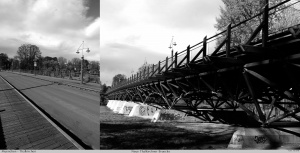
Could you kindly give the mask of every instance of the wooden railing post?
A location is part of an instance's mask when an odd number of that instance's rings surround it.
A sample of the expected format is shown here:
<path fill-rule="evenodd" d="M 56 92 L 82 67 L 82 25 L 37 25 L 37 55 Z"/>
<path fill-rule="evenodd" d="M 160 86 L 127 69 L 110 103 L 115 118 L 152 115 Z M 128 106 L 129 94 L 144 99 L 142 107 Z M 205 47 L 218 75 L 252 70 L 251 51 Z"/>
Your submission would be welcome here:
<path fill-rule="evenodd" d="M 147 79 L 149 77 L 150 73 L 150 68 L 151 67 L 147 66 Z"/>
<path fill-rule="evenodd" d="M 155 65 L 153 63 L 152 68 L 152 72 L 151 73 L 153 74 L 155 70 L 154 69 Z"/>
<path fill-rule="evenodd" d="M 169 71 L 168 70 L 168 57 L 166 57 L 165 66 L 165 72 Z"/>
<path fill-rule="evenodd" d="M 187 56 L 186 60 L 186 64 L 189 64 L 190 62 L 190 44 L 187 48 L 187 53 L 186 58 Z"/>
<path fill-rule="evenodd" d="M 231 36 L 231 25 L 230 23 L 227 27 L 227 31 L 226 46 L 226 57 L 230 57 L 230 50 Z"/>
<path fill-rule="evenodd" d="M 176 51 L 175 56 L 175 62 L 174 63 L 176 69 L 177 67 L 177 63 L 178 53 Z"/>
<path fill-rule="evenodd" d="M 268 15 L 269 17 L 268 13 L 269 5 L 268 7 L 269 1 L 270 0 L 264 0 L 264 4 L 265 6 L 263 16 L 263 20 L 264 24 L 263 22 L 262 33 L 262 47 L 266 47 L 267 42 L 268 38 Z"/>
<path fill-rule="evenodd" d="M 159 60 L 158 65 L 158 75 L 160 72 L 160 64 L 161 62 Z"/>
<path fill-rule="evenodd" d="M 129 82 L 131 85 L 132 81 L 132 76 L 130 76 L 130 82 Z"/>
<path fill-rule="evenodd" d="M 146 66 L 143 70 L 143 77 L 145 80 L 146 74 Z"/>
<path fill-rule="evenodd" d="M 207 49 L 207 37 L 206 35 L 203 39 L 203 53 L 202 51 L 203 58 L 204 60 L 205 55 L 206 57 Z"/>
<path fill-rule="evenodd" d="M 172 62 L 173 63 L 173 59 L 174 53 L 173 55 L 173 50 L 172 48 L 171 55 L 171 64 Z M 172 64 L 172 68 L 174 68 L 173 65 L 173 64 Z"/>
<path fill-rule="evenodd" d="M 140 80 L 144 79 L 143 78 L 143 71 L 144 73 L 143 68 L 140 72 Z"/>
<path fill-rule="evenodd" d="M 140 76 L 139 79 L 140 77 L 139 81 L 142 80 L 142 71 L 138 72 L 140 73 Z"/>

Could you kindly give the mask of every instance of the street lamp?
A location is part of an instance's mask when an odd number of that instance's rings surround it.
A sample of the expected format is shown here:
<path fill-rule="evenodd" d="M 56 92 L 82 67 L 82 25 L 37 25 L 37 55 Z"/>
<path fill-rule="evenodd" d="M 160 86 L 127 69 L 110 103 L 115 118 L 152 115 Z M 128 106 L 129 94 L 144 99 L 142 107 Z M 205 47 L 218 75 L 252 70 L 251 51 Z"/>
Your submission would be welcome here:
<path fill-rule="evenodd" d="M 13 59 L 10 61 L 12 61 L 11 64 L 12 62 L 11 66 L 12 71 L 13 73 Z"/>
<path fill-rule="evenodd" d="M 86 52 L 89 53 L 90 52 L 89 48 L 84 48 L 84 40 L 77 50 L 77 52 L 75 53 L 79 54 L 80 49 L 82 54 L 81 60 L 82 58 L 81 67 L 81 84 L 83 84 L 83 63 L 84 61 L 83 50 L 87 49 Z"/>
<path fill-rule="evenodd" d="M 169 49 L 172 49 L 171 52 L 171 61 L 173 62 L 173 47 L 177 45 L 175 41 L 173 42 L 174 35 L 173 37 L 172 35 L 172 39 L 170 44 Z"/>
<path fill-rule="evenodd" d="M 34 60 L 34 75 L 36 75 L 36 71 L 35 68 L 37 65 L 37 58 L 34 58 L 33 62 Z"/>
<path fill-rule="evenodd" d="M 21 60 L 18 60 L 19 64 L 19 74 L 21 69 L 20 63 L 21 65 Z"/>
<path fill-rule="evenodd" d="M 173 50 L 173 46 L 176 46 L 177 45 L 175 41 L 173 42 L 174 35 L 173 37 L 172 35 L 172 39 L 169 47 L 168 48 Z"/>

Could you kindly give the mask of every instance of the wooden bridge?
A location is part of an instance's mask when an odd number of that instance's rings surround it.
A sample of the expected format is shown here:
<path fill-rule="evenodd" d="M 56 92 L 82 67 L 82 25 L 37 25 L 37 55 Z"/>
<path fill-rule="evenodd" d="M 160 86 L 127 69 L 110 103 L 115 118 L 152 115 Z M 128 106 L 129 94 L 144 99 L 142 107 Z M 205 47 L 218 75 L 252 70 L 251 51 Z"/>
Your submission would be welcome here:
<path fill-rule="evenodd" d="M 150 105 L 157 104 L 166 109 L 174 109 L 182 111 L 208 122 L 216 121 L 226 123 L 235 123 L 247 125 L 256 125 L 267 127 L 282 125 L 286 126 L 291 124 L 299 126 L 300 120 L 300 29 L 300 25 L 291 26 L 275 32 L 271 31 L 268 24 L 270 11 L 287 2 L 285 1 L 272 7 L 268 7 L 268 0 L 265 0 L 266 4 L 262 12 L 253 17 L 235 25 L 229 24 L 226 30 L 216 35 L 209 38 L 205 37 L 203 41 L 193 46 L 188 46 L 186 50 L 175 54 L 171 57 L 167 57 L 164 61 L 159 62 L 130 77 L 126 80 L 112 87 L 107 93 L 110 100 L 116 100 L 139 101 Z M 232 32 L 239 28 L 243 24 L 250 21 L 255 18 L 262 18 L 262 22 L 258 26 L 245 43 L 236 45 L 232 43 Z M 207 44 L 222 34 L 226 34 L 226 37 L 220 45 L 216 47 L 212 54 L 207 55 Z"/>

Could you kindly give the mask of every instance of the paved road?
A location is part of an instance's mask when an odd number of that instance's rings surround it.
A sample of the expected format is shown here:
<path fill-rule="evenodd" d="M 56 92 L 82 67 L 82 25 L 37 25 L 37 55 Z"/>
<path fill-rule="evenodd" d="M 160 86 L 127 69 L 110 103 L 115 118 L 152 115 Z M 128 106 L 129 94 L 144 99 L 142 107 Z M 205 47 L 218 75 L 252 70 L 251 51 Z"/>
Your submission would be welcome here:
<path fill-rule="evenodd" d="M 58 82 L 62 84 L 69 85 L 75 87 L 84 88 L 89 89 L 96 92 L 99 92 L 100 88 L 99 84 L 90 82 L 89 83 L 85 83 L 82 85 L 79 80 L 71 80 L 66 77 L 64 78 L 51 77 L 49 76 L 37 75 L 26 73 L 21 73 L 14 71 L 15 72 L 7 71 L 10 73 L 14 73 L 20 75 L 22 75 L 30 77 L 37 78 L 42 80 L 46 80 L 56 82 Z"/>
<path fill-rule="evenodd" d="M 43 109 L 55 119 L 68 129 L 85 143 L 90 146 L 94 149 L 100 149 L 100 140 L 99 136 L 100 134 L 99 111 L 99 93 L 89 91 L 85 91 L 63 85 L 53 84 L 52 82 L 41 80 L 12 73 L 4 72 L 0 72 L 0 75 L 3 77 Z"/>

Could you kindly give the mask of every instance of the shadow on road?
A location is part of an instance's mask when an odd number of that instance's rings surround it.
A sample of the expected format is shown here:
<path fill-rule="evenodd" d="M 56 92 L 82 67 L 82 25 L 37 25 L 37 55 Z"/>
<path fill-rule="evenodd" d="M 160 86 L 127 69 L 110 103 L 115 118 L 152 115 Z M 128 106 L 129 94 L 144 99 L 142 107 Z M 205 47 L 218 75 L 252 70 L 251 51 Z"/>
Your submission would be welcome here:
<path fill-rule="evenodd" d="M 4 89 L 0 90 L 0 92 L 3 91 L 14 90 L 11 88 L 9 89 Z"/>
<path fill-rule="evenodd" d="M 49 83 L 51 84 L 41 85 L 32 87 L 21 89 L 18 90 L 26 90 L 40 87 L 49 86 L 55 84 L 53 83 Z"/>

